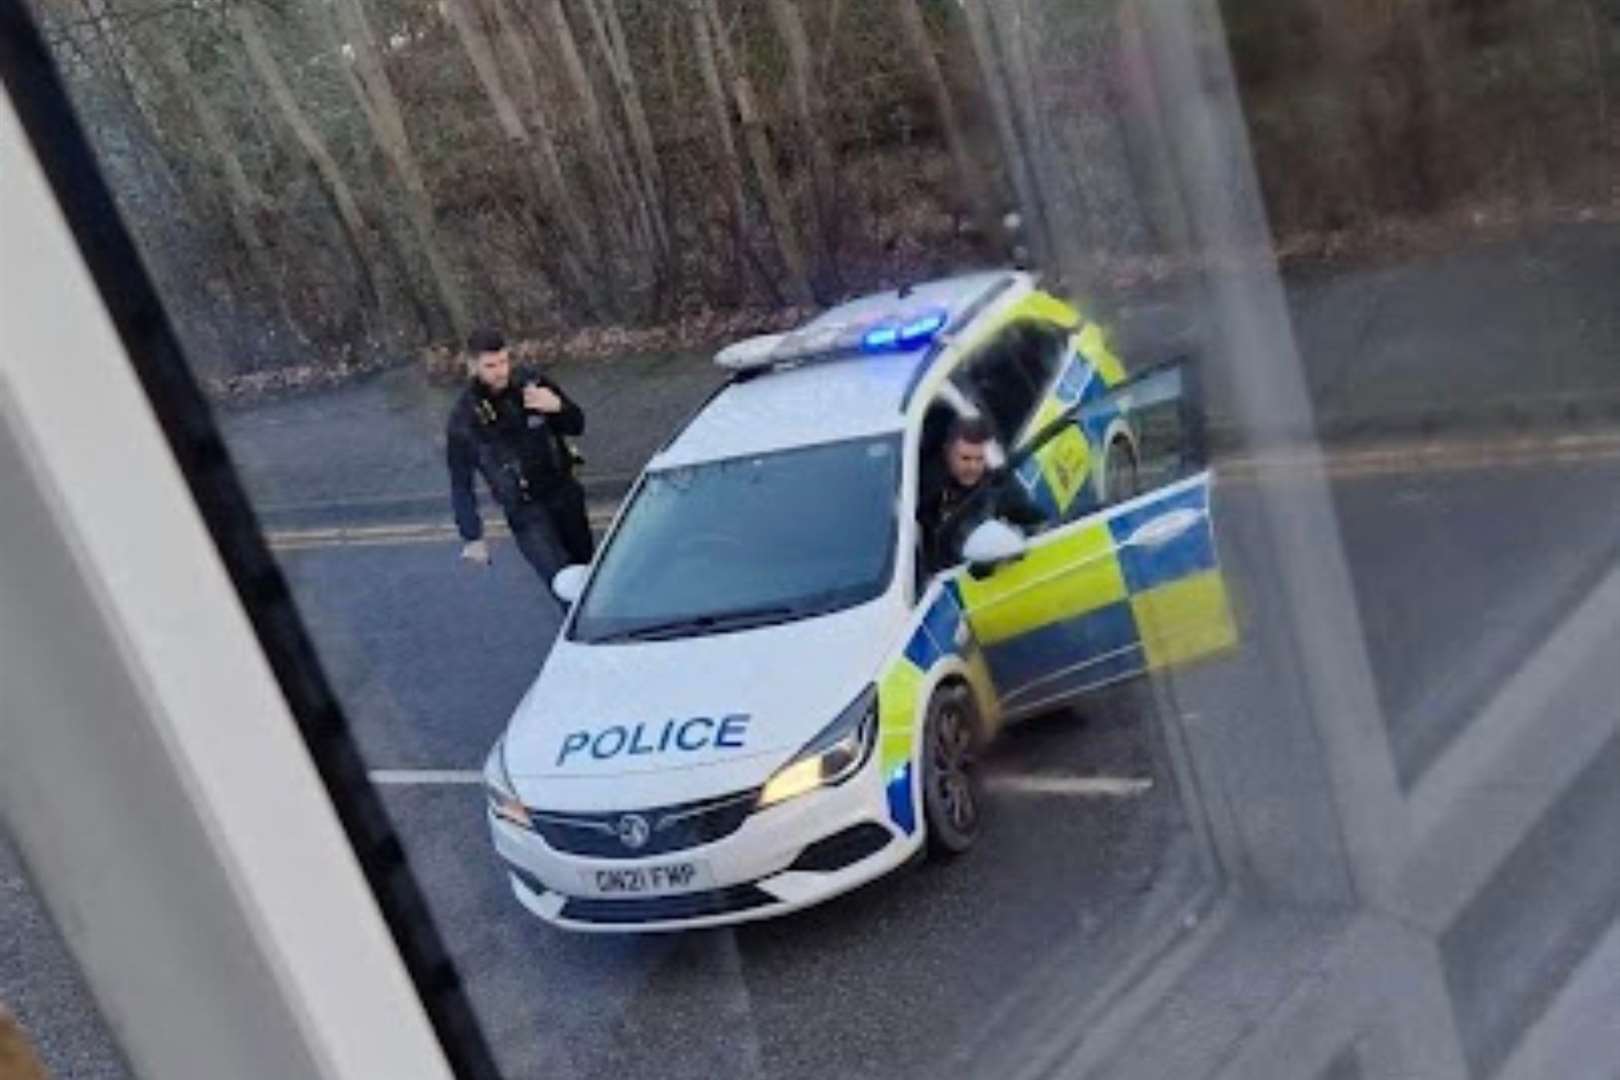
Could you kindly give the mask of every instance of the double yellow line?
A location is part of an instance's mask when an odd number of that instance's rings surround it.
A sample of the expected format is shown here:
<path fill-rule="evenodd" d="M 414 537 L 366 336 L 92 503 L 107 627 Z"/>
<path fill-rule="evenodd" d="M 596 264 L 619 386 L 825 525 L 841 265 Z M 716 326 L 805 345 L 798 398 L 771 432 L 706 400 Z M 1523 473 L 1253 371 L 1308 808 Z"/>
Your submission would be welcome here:
<path fill-rule="evenodd" d="M 1222 481 L 1255 482 L 1320 468 L 1329 479 L 1355 479 L 1440 472 L 1455 473 L 1529 468 L 1539 466 L 1565 467 L 1620 458 L 1620 431 L 1599 433 L 1509 437 L 1486 440 L 1454 440 L 1381 444 L 1375 447 L 1349 448 L 1324 453 L 1313 448 L 1282 449 L 1225 458 L 1217 463 Z"/>
<path fill-rule="evenodd" d="M 1417 441 L 1323 452 L 1313 447 L 1288 448 L 1224 457 L 1215 462 L 1222 483 L 1257 483 L 1283 480 L 1319 469 L 1328 479 L 1347 480 L 1442 472 L 1455 473 L 1569 466 L 1620 459 L 1620 431 L 1471 440 Z M 443 521 L 378 525 L 272 530 L 267 537 L 273 551 L 293 551 L 339 547 L 387 546 L 455 542 L 458 537 L 453 525 Z M 590 508 L 591 525 L 600 532 L 610 523 L 617 506 L 597 503 Z M 503 520 L 486 520 L 486 536 L 509 537 Z"/>
<path fill-rule="evenodd" d="M 453 524 L 444 522 L 426 522 L 360 526 L 342 526 L 306 529 L 271 530 L 267 538 L 272 551 L 293 551 L 339 547 L 389 546 L 434 543 L 446 544 L 459 542 L 459 536 Z M 591 526 L 600 533 L 611 521 L 614 508 L 592 508 L 589 515 Z M 504 522 L 498 519 L 485 519 L 485 538 L 508 538 L 511 532 Z"/>

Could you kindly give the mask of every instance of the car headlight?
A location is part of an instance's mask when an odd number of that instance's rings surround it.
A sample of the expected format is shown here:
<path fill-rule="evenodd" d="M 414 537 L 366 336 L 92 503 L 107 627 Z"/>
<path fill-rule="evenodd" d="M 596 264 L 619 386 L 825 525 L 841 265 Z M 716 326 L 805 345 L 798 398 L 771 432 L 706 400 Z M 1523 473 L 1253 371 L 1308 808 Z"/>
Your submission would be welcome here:
<path fill-rule="evenodd" d="M 483 784 L 490 811 L 498 818 L 511 824 L 527 829 L 532 828 L 532 822 L 526 809 L 517 795 L 506 766 L 503 736 L 492 748 L 483 771 Z"/>
<path fill-rule="evenodd" d="M 866 688 L 841 714 L 766 782 L 758 801 L 758 809 L 770 806 L 822 787 L 837 785 L 857 773 L 867 760 L 876 739 L 878 711 L 876 685 Z"/>

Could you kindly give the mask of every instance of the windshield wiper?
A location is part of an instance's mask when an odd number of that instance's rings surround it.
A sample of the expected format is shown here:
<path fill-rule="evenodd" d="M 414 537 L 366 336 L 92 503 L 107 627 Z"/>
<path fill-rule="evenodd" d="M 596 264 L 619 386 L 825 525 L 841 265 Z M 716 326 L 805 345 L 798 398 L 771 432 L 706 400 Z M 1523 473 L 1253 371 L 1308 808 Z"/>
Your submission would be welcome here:
<path fill-rule="evenodd" d="M 769 624 L 800 613 L 799 607 L 784 605 L 770 605 L 687 617 L 653 623 L 599 636 L 592 640 L 599 642 L 639 640 L 654 640 L 665 637 L 681 636 L 690 633 L 706 633 Z"/>

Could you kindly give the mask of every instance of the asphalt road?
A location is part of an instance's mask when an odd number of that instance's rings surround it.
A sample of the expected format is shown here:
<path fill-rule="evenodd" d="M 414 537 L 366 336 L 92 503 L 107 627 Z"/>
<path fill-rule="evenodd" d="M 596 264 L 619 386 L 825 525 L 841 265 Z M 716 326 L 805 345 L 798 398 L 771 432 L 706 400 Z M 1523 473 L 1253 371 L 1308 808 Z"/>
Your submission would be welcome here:
<path fill-rule="evenodd" d="M 384 793 L 501 1061 L 511 1076 L 930 1076 L 1017 1017 L 1020 994 L 1037 993 L 1046 964 L 1090 967 L 1101 984 L 1123 960 L 1118 946 L 1195 907 L 1205 880 L 1162 747 L 1156 700 L 1196 712 L 1201 700 L 1155 696 L 1138 684 L 1014 730 L 991 757 L 996 813 L 979 850 L 952 864 L 923 866 L 810 913 L 737 931 L 622 941 L 575 937 L 539 925 L 512 902 L 486 849 L 477 787 L 434 782 L 389 784 Z M 1620 534 L 1620 462 L 1605 457 L 1470 468 L 1451 463 L 1335 480 L 1334 497 L 1381 702 L 1404 776 L 1414 777 L 1613 556 Z M 554 625 L 535 584 L 510 552 L 488 573 L 455 566 L 451 546 L 430 543 L 291 551 L 282 558 L 374 766 L 395 771 L 475 769 L 538 664 Z M 1217 527 L 1246 623 L 1273 617 L 1248 602 L 1256 576 L 1257 480 L 1239 477 L 1219 487 Z M 1150 781 L 1145 792 L 1110 796 L 1034 793 L 1026 780 L 1098 776 Z M 1229 704 L 1250 658 L 1238 655 L 1193 684 Z"/>
<path fill-rule="evenodd" d="M 453 545 L 415 544 L 288 551 L 282 559 L 372 766 L 392 774 L 384 796 L 508 1076 L 895 1076 L 943 1065 L 964 1040 L 986 1036 L 991 1009 L 1059 950 L 1087 955 L 1148 904 L 1165 911 L 1193 898 L 1199 865 L 1140 690 L 1126 687 L 1078 711 L 1042 718 L 1011 735 L 990 759 L 996 809 L 979 850 L 950 864 L 921 866 L 812 912 L 737 931 L 625 940 L 569 936 L 538 923 L 512 900 L 488 846 L 478 786 L 444 781 L 436 771 L 476 769 L 538 665 L 555 624 L 528 569 L 505 548 L 490 572 L 455 565 Z M 1103 796 L 1034 790 L 1028 779 L 1098 777 L 1144 781 L 1139 792 Z"/>
<path fill-rule="evenodd" d="M 1119 971 L 1133 944 L 1187 916 L 1207 882 L 1167 763 L 1156 702 L 1197 713 L 1206 703 L 1186 690 L 1221 698 L 1216 723 L 1242 723 L 1233 702 L 1267 708 L 1250 652 L 1219 661 L 1166 695 L 1130 685 L 1013 731 L 993 753 L 994 811 L 980 848 L 954 863 L 919 866 L 817 910 L 735 931 L 624 939 L 568 936 L 540 924 L 510 899 L 486 842 L 477 786 L 412 780 L 418 770 L 474 770 L 543 658 L 556 623 L 536 580 L 507 545 L 488 572 L 458 565 L 453 544 L 442 541 L 301 548 L 280 558 L 372 767 L 399 772 L 383 794 L 501 1063 L 510 1077 L 929 1076 L 1018 1021 L 1054 964 L 1086 972 L 1099 985 Z M 1614 452 L 1544 451 L 1506 462 L 1394 456 L 1392 465 L 1333 469 L 1333 496 L 1379 696 L 1405 778 L 1415 777 L 1614 557 L 1620 538 L 1620 460 Z M 13 870 L 0 865 L 0 996 L 12 1003 L 62 1077 L 119 1075 L 86 1000 Z M 1257 583 L 1267 571 L 1258 534 L 1258 482 L 1288 492 L 1289 473 L 1234 469 L 1217 489 L 1216 516 L 1223 558 L 1246 628 L 1279 618 Z M 1105 796 L 1034 791 L 1029 779 L 1099 776 L 1149 781 L 1140 791 Z"/>

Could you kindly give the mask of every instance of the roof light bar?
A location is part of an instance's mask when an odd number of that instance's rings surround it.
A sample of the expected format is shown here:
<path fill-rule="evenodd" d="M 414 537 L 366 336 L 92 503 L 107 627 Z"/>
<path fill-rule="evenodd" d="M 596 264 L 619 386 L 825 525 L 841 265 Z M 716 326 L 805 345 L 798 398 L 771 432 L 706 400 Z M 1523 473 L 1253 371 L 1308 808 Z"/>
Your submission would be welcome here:
<path fill-rule="evenodd" d="M 734 371 L 742 371 L 770 366 L 775 361 L 774 354 L 787 335 L 779 333 L 755 336 L 734 343 L 720 350 L 715 357 L 715 364 Z"/>
<path fill-rule="evenodd" d="M 887 320 L 869 329 L 861 338 L 861 351 L 870 353 L 908 350 L 927 343 L 943 328 L 948 320 L 948 313 L 942 310 L 935 309 L 901 319 Z"/>
<path fill-rule="evenodd" d="M 925 345 L 940 333 L 949 321 L 949 314 L 945 309 L 936 308 L 890 317 L 863 329 L 859 324 L 822 325 L 790 332 L 756 336 L 727 346 L 714 357 L 717 365 L 736 372 L 751 371 L 821 359 L 831 359 L 859 354 L 902 353 Z"/>
<path fill-rule="evenodd" d="M 861 339 L 861 347 L 863 351 L 870 352 L 888 351 L 894 348 L 899 338 L 899 327 L 892 323 L 885 323 L 868 330 Z"/>

